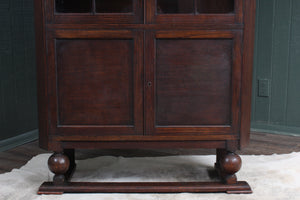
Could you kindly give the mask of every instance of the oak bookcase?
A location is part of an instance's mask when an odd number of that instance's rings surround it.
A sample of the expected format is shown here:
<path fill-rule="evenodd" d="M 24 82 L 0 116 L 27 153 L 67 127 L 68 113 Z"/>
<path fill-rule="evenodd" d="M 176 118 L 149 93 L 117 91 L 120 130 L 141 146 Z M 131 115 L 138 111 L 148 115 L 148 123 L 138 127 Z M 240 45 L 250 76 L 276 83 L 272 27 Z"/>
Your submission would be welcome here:
<path fill-rule="evenodd" d="M 241 158 L 234 152 L 246 146 L 249 140 L 250 125 L 252 65 L 254 40 L 255 0 L 35 0 L 36 20 L 38 91 L 40 146 L 55 153 L 48 160 L 49 169 L 55 174 L 53 182 L 45 182 L 39 189 L 39 194 L 60 194 L 66 192 L 209 192 L 250 193 L 251 189 L 245 181 L 237 181 L 235 173 L 241 168 Z M 105 149 L 148 148 L 212 148 L 217 149 L 217 157 L 215 167 L 220 176 L 220 182 L 148 183 L 74 183 L 69 180 L 75 168 L 74 149 Z"/>

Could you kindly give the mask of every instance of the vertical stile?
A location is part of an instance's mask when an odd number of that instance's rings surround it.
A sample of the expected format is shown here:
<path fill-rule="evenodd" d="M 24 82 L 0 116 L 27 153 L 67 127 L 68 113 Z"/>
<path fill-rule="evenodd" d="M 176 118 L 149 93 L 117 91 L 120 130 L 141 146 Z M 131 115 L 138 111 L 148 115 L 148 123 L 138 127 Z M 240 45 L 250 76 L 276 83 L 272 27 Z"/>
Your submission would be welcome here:
<path fill-rule="evenodd" d="M 97 0 L 92 0 L 92 14 L 95 15 L 96 13 L 96 2 L 95 1 Z"/>
<path fill-rule="evenodd" d="M 197 15 L 198 14 L 197 9 L 197 0 L 194 0 L 194 14 Z"/>

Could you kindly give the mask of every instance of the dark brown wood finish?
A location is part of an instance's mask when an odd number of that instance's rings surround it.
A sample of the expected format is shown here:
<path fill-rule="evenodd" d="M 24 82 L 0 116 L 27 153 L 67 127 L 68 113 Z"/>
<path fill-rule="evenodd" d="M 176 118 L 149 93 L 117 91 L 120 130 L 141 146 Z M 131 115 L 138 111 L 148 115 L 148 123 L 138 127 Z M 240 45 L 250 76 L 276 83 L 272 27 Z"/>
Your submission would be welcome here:
<path fill-rule="evenodd" d="M 237 182 L 237 178 L 235 174 L 237 172 L 240 170 L 242 163 L 241 158 L 236 154 L 231 152 L 224 149 L 217 149 L 217 153 L 216 151 L 217 157 L 215 167 L 219 175 L 225 183 L 229 184 L 233 184 Z"/>
<path fill-rule="evenodd" d="M 62 134 L 66 134 L 81 135 L 83 130 L 87 135 L 112 134 L 143 134 L 143 93 L 142 89 L 143 85 L 142 77 L 143 71 L 142 67 L 143 57 L 141 50 L 143 46 L 142 33 L 130 31 L 85 31 L 75 30 L 73 31 L 56 30 L 49 32 L 48 45 L 48 63 L 49 67 L 48 76 L 51 116 L 50 120 L 51 124 L 51 135 Z"/>
<path fill-rule="evenodd" d="M 149 141 L 125 141 L 119 142 L 115 141 L 109 142 L 100 142 L 80 141 L 68 142 L 70 141 L 66 142 L 62 142 L 63 149 L 64 148 L 71 148 L 92 149 L 96 149 L 100 148 L 105 149 L 114 149 L 118 148 L 127 149 L 139 149 L 142 145 L 143 149 L 171 149 L 178 148 L 187 149 L 191 148 L 195 149 L 206 148 L 222 148 L 226 149 L 227 145 L 225 141 L 172 141 L 168 142 L 164 141 L 153 141 L 155 142 Z"/>
<path fill-rule="evenodd" d="M 250 133 L 249 128 L 250 130 L 251 112 L 251 104 L 252 84 L 249 84 L 252 82 L 253 60 L 254 50 L 255 22 L 256 0 L 249 0 L 245 1 L 244 14 L 245 12 L 244 22 L 245 26 L 244 30 L 243 47 L 242 82 L 241 108 L 241 117 L 240 140 L 240 148 L 244 148 L 248 145 L 250 137 Z"/>
<path fill-rule="evenodd" d="M 60 39 L 56 41 L 56 50 L 58 98 L 58 126 L 87 125 L 123 125 L 134 126 L 133 111 L 134 98 L 133 91 L 134 82 L 133 79 L 134 72 L 133 65 L 133 40 L 115 39 L 111 40 L 103 39 L 81 39 L 74 40 Z M 110 59 L 111 56 L 116 59 Z"/>
<path fill-rule="evenodd" d="M 293 152 L 300 152 L 300 137 L 294 136 L 282 135 L 265 133 L 251 132 L 250 145 L 241 151 L 236 151 L 241 155 L 271 155 L 275 153 L 278 154 L 287 154 Z M 151 157 L 164 156 L 187 155 L 210 155 L 215 154 L 215 149 L 205 149 L 201 148 L 193 149 L 189 148 L 185 149 L 180 149 L 176 148 L 168 149 L 92 149 L 80 149 L 76 150 L 76 160 L 79 160 L 109 155 L 112 156 L 135 157 Z M 0 174 L 8 172 L 15 168 L 19 168 L 25 164 L 34 156 L 44 153 L 49 153 L 49 151 L 46 151 L 38 147 L 39 145 L 37 140 L 33 142 L 29 143 L 4 152 L 0 152 Z"/>
<path fill-rule="evenodd" d="M 67 177 L 64 175 L 69 171 L 70 165 L 70 160 L 67 156 L 62 153 L 54 153 L 53 155 L 49 157 L 48 162 L 48 164 L 49 170 L 55 174 L 53 181 L 56 184 L 63 184 L 67 181 Z"/>
<path fill-rule="evenodd" d="M 238 134 L 239 126 L 241 67 L 241 31 L 157 31 L 146 33 L 146 47 L 150 52 L 146 55 L 146 81 L 152 85 L 146 85 L 145 112 L 145 118 L 146 134 L 180 134 L 197 133 L 202 134 L 209 131 L 210 135 L 222 133 L 233 134 Z"/>
<path fill-rule="evenodd" d="M 230 194 L 252 193 L 251 189 L 247 182 L 241 181 L 234 184 L 227 184 L 215 182 L 181 182 L 183 183 L 175 182 L 165 182 L 153 183 L 149 182 L 147 183 L 143 182 L 117 183 L 119 182 L 109 183 L 102 183 L 80 182 L 69 183 L 65 185 L 56 185 L 50 182 L 46 182 L 42 184 L 38 193 L 39 194 L 52 194 L 75 193 L 133 193 L 172 193 L 189 192 L 193 193 L 214 192 L 226 192 Z"/>
<path fill-rule="evenodd" d="M 39 141 L 40 147 L 47 149 L 50 148 L 48 144 L 48 140 L 49 126 L 48 121 L 49 111 L 48 107 L 47 84 L 47 73 L 46 44 L 46 40 L 45 19 L 45 15 L 43 1 L 35 0 L 35 28 L 36 48 L 37 80 L 37 92 L 38 104 L 39 130 L 41 134 Z"/>
<path fill-rule="evenodd" d="M 150 0 L 103 1 L 93 0 L 87 2 L 50 0 L 45 1 L 35 0 L 36 8 L 36 18 L 39 95 L 40 145 L 46 149 L 55 151 L 54 158 L 62 160 L 74 160 L 73 149 L 87 148 L 91 149 L 102 148 L 214 148 L 227 153 L 218 157 L 236 160 L 235 151 L 248 143 L 249 139 L 251 78 L 252 66 L 255 0 L 231 0 L 221 1 L 195 0 L 186 1 Z M 63 183 L 62 187 L 68 187 L 59 168 L 61 164 L 52 160 L 49 165 L 58 178 L 54 180 L 54 185 L 45 184 L 53 193 L 58 183 Z M 237 170 L 231 170 L 226 164 L 217 161 L 221 177 L 233 176 Z M 166 191 L 181 191 L 180 185 L 166 185 Z M 96 191 L 105 191 L 108 185 L 100 186 L 87 185 L 98 189 Z M 227 182 L 227 189 L 236 183 L 236 179 L 230 178 Z M 160 191 L 155 184 L 150 184 L 147 190 Z M 200 184 L 197 191 L 213 191 Z M 224 191 L 218 183 L 214 183 L 215 191 Z M 71 161 L 66 177 L 75 168 Z M 123 184 L 119 189 L 135 186 Z M 84 191 L 79 183 L 77 191 Z"/>
<path fill-rule="evenodd" d="M 239 30 L 243 29 L 244 25 L 242 24 L 228 24 L 224 23 L 220 24 L 212 24 L 214 23 L 204 24 L 199 23 L 193 24 L 181 23 L 177 23 L 176 26 L 173 24 L 119 24 L 83 24 L 77 23 L 79 24 L 46 24 L 47 29 L 65 29 L 63 30 L 72 29 L 70 30 L 79 29 L 84 29 L 89 30 L 93 29 L 112 30 L 134 30 L 139 29 L 152 31 L 155 30 Z"/>
<path fill-rule="evenodd" d="M 182 38 L 184 39 L 156 38 L 156 54 L 155 87 L 155 126 L 164 127 L 174 126 L 221 125 L 231 125 L 231 81 L 232 51 L 233 41 L 230 39 L 223 39 L 219 38 L 215 39 L 197 38 L 196 39 Z"/>

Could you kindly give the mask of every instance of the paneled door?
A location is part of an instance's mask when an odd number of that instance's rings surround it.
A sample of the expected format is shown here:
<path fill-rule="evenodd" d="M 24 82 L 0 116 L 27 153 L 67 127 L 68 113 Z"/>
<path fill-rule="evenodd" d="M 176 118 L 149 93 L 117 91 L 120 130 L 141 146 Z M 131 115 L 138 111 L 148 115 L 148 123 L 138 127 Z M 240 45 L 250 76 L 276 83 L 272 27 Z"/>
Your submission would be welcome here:
<path fill-rule="evenodd" d="M 48 40 L 48 75 L 50 106 L 51 113 L 50 120 L 50 129 L 53 134 L 92 135 L 111 135 L 134 134 L 143 134 L 143 55 L 141 50 L 143 47 L 143 32 L 102 30 L 101 31 L 93 30 L 84 32 L 80 30 L 55 30 L 49 33 Z"/>
<path fill-rule="evenodd" d="M 206 31 L 166 31 L 148 32 L 146 36 L 146 44 L 148 52 L 146 52 L 146 80 L 148 84 L 145 94 L 146 108 L 145 122 L 147 134 L 238 134 L 240 99 L 241 75 L 241 41 L 242 35 L 240 31 Z"/>

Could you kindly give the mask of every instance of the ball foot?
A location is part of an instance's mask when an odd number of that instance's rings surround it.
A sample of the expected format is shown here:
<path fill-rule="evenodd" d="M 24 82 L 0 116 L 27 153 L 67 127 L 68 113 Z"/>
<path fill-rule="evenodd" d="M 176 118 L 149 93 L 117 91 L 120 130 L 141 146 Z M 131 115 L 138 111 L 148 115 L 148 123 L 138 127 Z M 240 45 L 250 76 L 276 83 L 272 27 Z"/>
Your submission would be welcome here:
<path fill-rule="evenodd" d="M 55 174 L 53 179 L 53 183 L 58 184 L 62 184 L 66 182 L 67 180 L 66 175 L 65 177 L 66 172 L 68 172 L 70 165 L 70 159 L 65 154 L 61 153 L 54 153 L 53 156 L 52 154 L 48 160 L 48 166 L 51 172 L 52 172 Z"/>
<path fill-rule="evenodd" d="M 217 152 L 217 161 L 215 165 L 215 167 L 221 178 L 225 183 L 230 184 L 234 184 L 237 182 L 237 178 L 235 174 L 237 172 L 240 170 L 242 162 L 240 156 L 233 152 L 228 151 L 224 149 L 218 149 Z"/>

